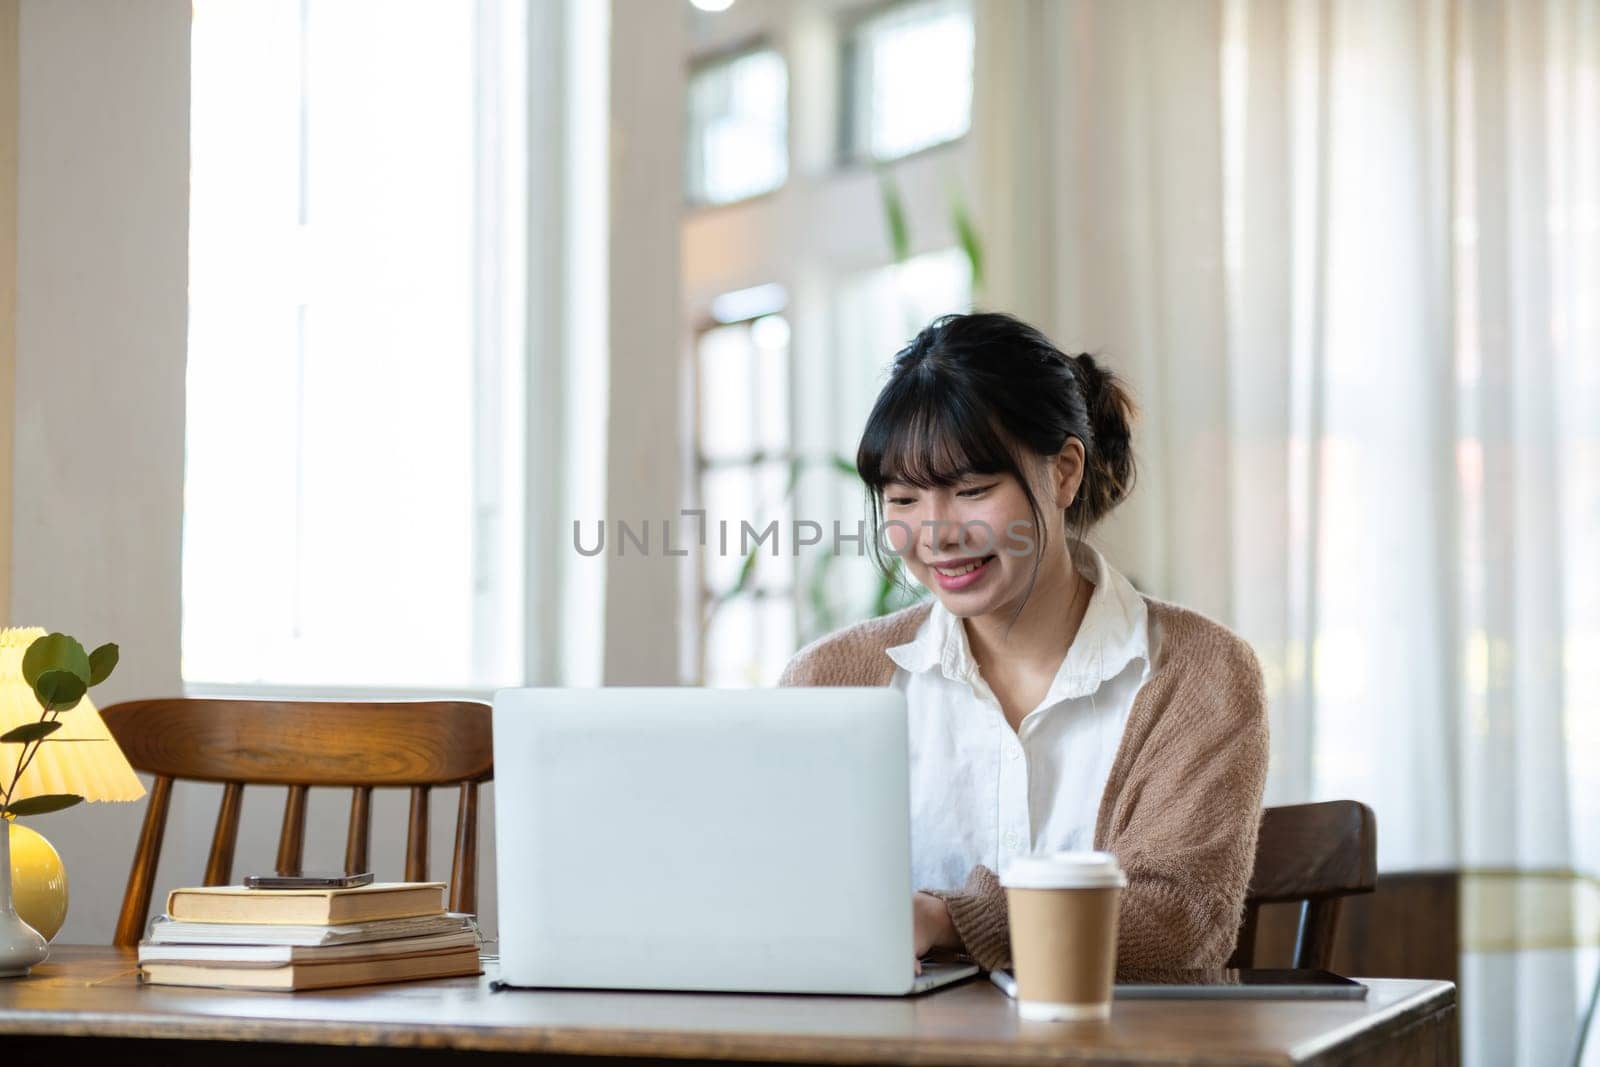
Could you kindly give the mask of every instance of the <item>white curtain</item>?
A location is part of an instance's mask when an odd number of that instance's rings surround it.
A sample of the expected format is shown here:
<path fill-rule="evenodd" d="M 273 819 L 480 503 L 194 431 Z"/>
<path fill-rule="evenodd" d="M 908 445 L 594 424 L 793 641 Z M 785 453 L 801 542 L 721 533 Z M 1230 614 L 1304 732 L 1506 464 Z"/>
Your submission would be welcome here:
<path fill-rule="evenodd" d="M 1274 744 L 1269 804 L 1351 796 L 1377 810 L 1382 870 L 1447 867 L 1600 870 L 1600 0 L 1291 2 L 1272 0 L 1001 1 L 981 7 L 977 131 L 989 146 L 984 218 L 1000 242 L 989 300 L 1039 319 L 1063 346 L 1100 352 L 1130 378 L 1147 416 L 1135 437 L 1143 468 L 1137 493 L 1101 531 L 1100 542 L 1141 588 L 1223 619 L 1253 642 L 1268 675 Z M 1586 991 L 1568 953 L 1563 964 L 1490 960 L 1463 976 L 1467 1057 L 1481 1063 L 1558 1063 L 1570 1050 L 1575 999 Z"/>

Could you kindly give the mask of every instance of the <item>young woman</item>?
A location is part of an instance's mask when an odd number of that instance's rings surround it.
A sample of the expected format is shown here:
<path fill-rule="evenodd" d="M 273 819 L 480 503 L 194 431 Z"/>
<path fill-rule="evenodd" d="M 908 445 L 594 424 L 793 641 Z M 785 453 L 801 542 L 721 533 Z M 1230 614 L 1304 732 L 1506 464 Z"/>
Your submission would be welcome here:
<path fill-rule="evenodd" d="M 825 636 L 799 651 L 785 669 L 780 685 L 893 685 L 906 692 L 910 729 L 915 930 L 918 956 L 934 948 L 962 949 L 990 969 L 1010 959 L 1005 897 L 996 873 L 1020 853 L 1092 848 L 1114 852 L 1128 876 L 1119 926 L 1118 971 L 1222 966 L 1233 948 L 1253 859 L 1268 752 L 1266 706 L 1261 671 L 1249 645 L 1220 625 L 1192 611 L 1141 595 L 1082 537 L 1132 489 L 1131 403 L 1123 384 L 1088 355 L 1066 356 L 1038 331 L 1006 314 L 969 314 L 938 319 L 900 353 L 867 421 L 856 458 L 881 536 L 933 599 Z"/>

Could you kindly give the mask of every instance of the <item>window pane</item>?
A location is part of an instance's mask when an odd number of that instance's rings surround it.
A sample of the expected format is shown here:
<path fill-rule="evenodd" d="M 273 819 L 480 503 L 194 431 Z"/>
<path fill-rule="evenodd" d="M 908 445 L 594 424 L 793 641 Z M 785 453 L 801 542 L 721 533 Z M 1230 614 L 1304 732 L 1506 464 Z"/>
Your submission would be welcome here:
<path fill-rule="evenodd" d="M 518 502 L 503 486 L 519 483 L 516 409 L 496 399 L 516 392 L 512 352 L 515 286 L 488 290 L 479 278 L 514 278 L 521 262 L 505 234 L 522 229 L 490 191 L 512 184 L 510 160 L 520 159 L 520 50 L 506 47 L 489 63 L 490 42 L 520 37 L 519 4 L 451 5 L 386 0 L 198 2 L 193 19 L 191 282 L 184 560 L 183 675 L 193 682 L 459 687 L 517 682 L 519 635 L 485 609 L 486 596 L 520 599 L 521 571 L 505 571 L 503 545 L 520 540 Z"/>
<path fill-rule="evenodd" d="M 711 460 L 745 458 L 756 449 L 753 401 L 756 391 L 756 356 L 747 323 L 715 328 L 702 335 L 698 344 L 699 436 L 701 454 Z"/>
<path fill-rule="evenodd" d="M 772 461 L 754 465 L 738 464 L 708 469 L 701 478 L 702 501 L 706 512 L 705 590 L 714 597 L 734 589 L 749 552 L 755 549 L 758 557 L 747 588 L 786 591 L 792 585 L 794 570 L 790 524 L 791 507 L 784 498 L 789 476 L 788 462 Z M 778 523 L 775 533 L 767 533 L 772 522 Z M 773 554 L 774 542 L 779 550 Z"/>
<path fill-rule="evenodd" d="M 740 688 L 754 686 L 755 652 L 758 645 L 756 629 L 757 605 L 752 598 L 745 597 L 727 601 L 719 606 L 706 631 L 704 684 L 711 687 Z"/>
<path fill-rule="evenodd" d="M 795 613 L 792 598 L 772 597 L 761 601 L 758 610 L 759 636 L 755 653 L 754 686 L 774 686 L 795 648 Z"/>
<path fill-rule="evenodd" d="M 754 321 L 713 328 L 702 334 L 697 345 L 697 385 L 699 394 L 698 433 L 701 456 L 710 461 L 747 460 L 757 452 L 781 455 L 789 446 L 789 325 L 781 315 L 768 315 Z"/>
<path fill-rule="evenodd" d="M 757 589 L 787 593 L 792 587 L 795 561 L 792 531 L 792 505 L 786 496 L 789 480 L 790 466 L 785 460 L 761 463 L 756 469 L 758 499 L 756 512 L 749 517 L 753 532 L 748 539 L 750 548 L 759 550 L 759 559 L 754 570 L 754 584 Z"/>
<path fill-rule="evenodd" d="M 787 73 L 782 57 L 773 50 L 760 50 L 702 68 L 691 75 L 688 88 L 687 146 L 685 151 L 687 195 L 691 202 L 713 204 L 732 202 L 776 189 L 786 180 L 788 168 Z"/>
<path fill-rule="evenodd" d="M 707 630 L 704 685 L 721 688 L 741 688 L 774 685 L 794 648 L 794 607 L 789 597 L 744 598 L 728 601 L 719 608 Z"/>
<path fill-rule="evenodd" d="M 971 124 L 973 36 L 971 12 L 964 0 L 928 0 L 900 5 L 883 14 L 862 22 L 850 35 L 847 45 L 849 155 L 889 160 L 963 136 Z"/>
<path fill-rule="evenodd" d="M 757 418 L 757 447 L 770 454 L 780 453 L 789 447 L 789 401 L 790 397 L 789 358 L 790 329 L 786 319 L 778 315 L 770 315 L 752 322 L 749 329 L 753 357 L 757 371 L 757 389 L 753 407 Z"/>
<path fill-rule="evenodd" d="M 705 588 L 715 596 L 733 589 L 742 565 L 742 555 L 739 550 L 739 519 L 755 514 L 756 480 L 751 468 L 743 464 L 705 471 L 701 480 L 701 499 L 706 515 L 707 529 L 704 580 Z"/>

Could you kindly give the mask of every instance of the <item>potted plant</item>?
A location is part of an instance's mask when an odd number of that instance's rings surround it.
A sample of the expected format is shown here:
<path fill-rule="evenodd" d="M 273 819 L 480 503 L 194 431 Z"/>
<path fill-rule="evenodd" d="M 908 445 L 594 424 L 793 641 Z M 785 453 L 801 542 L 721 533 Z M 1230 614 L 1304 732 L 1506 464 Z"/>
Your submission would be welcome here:
<path fill-rule="evenodd" d="M 48 955 L 47 941 L 17 915 L 13 904 L 9 822 L 14 819 L 62 810 L 83 801 L 83 796 L 71 793 L 40 794 L 13 800 L 24 773 L 45 744 L 62 743 L 53 736 L 63 725 L 59 717 L 77 707 L 89 688 L 106 680 L 118 662 L 118 647 L 108 643 L 88 653 L 76 639 L 62 633 L 51 633 L 32 641 L 22 658 L 22 677 L 40 707 L 38 720 L 18 725 L 0 735 L 0 781 L 6 782 L 0 792 L 0 816 L 6 821 L 0 828 L 0 978 L 25 975 Z M 12 766 L 8 777 L 3 774 L 6 762 Z"/>

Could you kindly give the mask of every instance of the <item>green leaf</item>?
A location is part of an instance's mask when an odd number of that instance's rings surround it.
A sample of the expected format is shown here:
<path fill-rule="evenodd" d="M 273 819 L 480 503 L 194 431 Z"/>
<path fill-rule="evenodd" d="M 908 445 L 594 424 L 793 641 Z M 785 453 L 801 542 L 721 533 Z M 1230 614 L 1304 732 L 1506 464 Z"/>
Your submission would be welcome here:
<path fill-rule="evenodd" d="M 981 291 L 983 286 L 983 252 L 981 242 L 970 214 L 963 199 L 958 193 L 952 196 L 952 223 L 961 247 L 969 263 L 972 288 L 974 292 Z"/>
<path fill-rule="evenodd" d="M 63 724 L 58 721 L 41 721 L 21 725 L 0 735 L 0 743 L 18 743 L 25 744 L 42 739 L 60 728 Z"/>
<path fill-rule="evenodd" d="M 40 675 L 36 680 L 33 687 L 36 696 L 42 706 L 58 710 L 69 710 L 77 705 L 87 690 L 87 682 L 77 674 L 62 670 L 49 670 Z"/>
<path fill-rule="evenodd" d="M 88 684 L 93 687 L 100 684 L 113 672 L 119 661 L 119 647 L 113 643 L 105 643 L 89 654 L 90 672 Z"/>
<path fill-rule="evenodd" d="M 737 579 L 734 585 L 726 594 L 726 598 L 731 598 L 743 592 L 749 584 L 754 574 L 760 547 L 758 545 L 751 548 L 742 565 Z"/>
<path fill-rule="evenodd" d="M 71 807 L 83 801 L 84 797 L 74 794 L 46 794 L 15 801 L 5 808 L 5 813 L 14 816 L 30 816 L 50 813 Z"/>
<path fill-rule="evenodd" d="M 909 229 L 902 195 L 890 172 L 883 167 L 878 171 L 886 224 L 888 228 L 891 251 L 895 262 L 902 262 L 909 258 L 910 252 Z"/>
<path fill-rule="evenodd" d="M 872 607 L 873 616 L 881 616 L 926 599 L 930 594 L 926 587 L 906 581 L 903 561 L 898 557 L 894 557 L 887 572 L 880 575 L 879 586 Z"/>
<path fill-rule="evenodd" d="M 839 471 L 844 474 L 853 478 L 859 477 L 857 469 L 854 463 L 843 456 L 835 455 L 831 457 L 831 464 Z"/>
<path fill-rule="evenodd" d="M 800 457 L 796 456 L 790 460 L 788 468 L 787 477 L 783 498 L 785 502 L 793 496 L 803 472 L 804 462 Z"/>
<path fill-rule="evenodd" d="M 78 640 L 61 633 L 51 633 L 34 641 L 25 652 L 22 665 L 23 679 L 33 688 L 37 689 L 37 680 L 46 673 L 52 671 L 63 671 L 79 677 L 86 687 L 90 684 L 91 672 L 89 657 Z"/>

